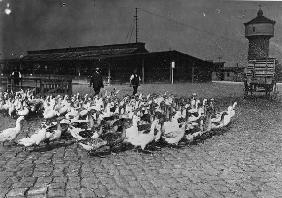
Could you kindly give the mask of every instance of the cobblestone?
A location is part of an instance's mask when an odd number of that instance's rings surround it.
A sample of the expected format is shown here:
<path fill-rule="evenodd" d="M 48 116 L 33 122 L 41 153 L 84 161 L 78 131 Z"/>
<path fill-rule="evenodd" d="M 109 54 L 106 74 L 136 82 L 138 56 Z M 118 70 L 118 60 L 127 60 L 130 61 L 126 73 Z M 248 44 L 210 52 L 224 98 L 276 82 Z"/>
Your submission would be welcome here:
<path fill-rule="evenodd" d="M 154 151 L 152 155 L 127 151 L 113 155 L 109 155 L 104 158 L 90 157 L 77 145 L 62 145 L 49 150 L 44 148 L 33 151 L 24 151 L 18 146 L 0 146 L 0 197 L 79 197 L 156 197 L 214 197 L 218 198 L 223 197 L 281 197 L 282 193 L 282 129 L 282 106 L 267 107 L 261 103 L 256 104 L 246 101 L 242 101 L 234 121 L 226 130 L 210 135 L 199 141 L 177 149 L 164 147 L 159 151 Z M 2 123 L 9 123 L 13 124 L 14 120 L 0 116 L 0 130 L 4 129 Z M 27 131 L 27 123 L 24 122 L 23 133 Z M 31 120 L 33 126 L 38 126 L 37 122 Z"/>

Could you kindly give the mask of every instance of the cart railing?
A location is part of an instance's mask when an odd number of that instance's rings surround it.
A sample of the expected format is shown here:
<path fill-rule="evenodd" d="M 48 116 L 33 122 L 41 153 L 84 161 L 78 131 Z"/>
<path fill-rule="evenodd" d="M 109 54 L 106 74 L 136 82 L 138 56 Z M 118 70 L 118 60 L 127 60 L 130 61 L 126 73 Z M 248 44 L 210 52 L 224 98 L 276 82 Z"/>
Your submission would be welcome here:
<path fill-rule="evenodd" d="M 248 63 L 246 74 L 249 77 L 274 77 L 275 72 L 276 60 L 274 59 L 266 59 L 264 60 L 249 60 Z"/>
<path fill-rule="evenodd" d="M 35 94 L 42 94 L 40 95 L 49 94 L 72 94 L 72 79 L 63 79 L 65 78 L 59 79 L 47 79 L 37 78 L 31 77 L 33 78 L 26 77 L 21 79 L 18 85 L 16 85 L 12 77 L 3 77 L 3 76 L 0 78 L 1 86 L 8 91 L 15 91 L 21 89 L 30 89 L 34 90 Z"/>

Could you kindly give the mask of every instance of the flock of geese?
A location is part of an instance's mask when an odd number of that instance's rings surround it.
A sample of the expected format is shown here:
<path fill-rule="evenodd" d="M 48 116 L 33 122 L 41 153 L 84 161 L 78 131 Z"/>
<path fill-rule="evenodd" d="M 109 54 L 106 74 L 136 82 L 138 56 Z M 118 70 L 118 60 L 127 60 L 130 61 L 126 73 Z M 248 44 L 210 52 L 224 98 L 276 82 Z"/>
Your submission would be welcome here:
<path fill-rule="evenodd" d="M 130 145 L 134 148 L 140 148 L 147 151 L 151 148 L 159 149 L 161 145 L 165 144 L 178 146 L 180 142 L 191 141 L 195 138 L 212 130 L 223 128 L 229 124 L 235 113 L 236 102 L 228 107 L 226 111 L 216 112 L 213 99 L 199 99 L 195 93 L 189 98 L 181 97 L 165 94 L 138 95 L 132 96 L 127 95 L 122 98 L 118 97 L 118 91 L 114 89 L 112 92 L 107 92 L 102 96 L 93 96 L 76 94 L 71 96 L 54 96 L 36 97 L 31 90 L 15 92 L 4 92 L 0 93 L 0 110 L 3 114 L 17 119 L 15 127 L 6 129 L 0 132 L 0 140 L 3 144 L 7 142 L 24 146 L 24 148 L 40 146 L 42 143 L 48 146 L 54 142 L 63 139 L 72 139 L 84 149 L 90 153 L 96 154 L 104 150 L 113 152 L 117 149 L 126 148 Z M 34 116 L 39 116 L 44 117 L 40 127 L 36 130 L 34 134 L 18 140 L 15 139 L 21 132 L 21 121 L 28 117 L 31 118 Z"/>

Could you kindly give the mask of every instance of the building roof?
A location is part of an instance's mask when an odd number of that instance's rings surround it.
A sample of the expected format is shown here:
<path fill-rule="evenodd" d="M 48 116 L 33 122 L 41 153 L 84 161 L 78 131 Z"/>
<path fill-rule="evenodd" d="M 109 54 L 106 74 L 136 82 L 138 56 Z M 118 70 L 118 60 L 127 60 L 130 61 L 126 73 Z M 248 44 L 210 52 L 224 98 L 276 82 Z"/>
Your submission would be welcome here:
<path fill-rule="evenodd" d="M 253 24 L 264 23 L 268 23 L 275 24 L 275 21 L 267 18 L 268 17 L 263 16 L 263 11 L 260 9 L 262 8 L 260 8 L 257 14 L 257 17 L 256 17 L 250 21 L 243 24 L 246 25 Z"/>
<path fill-rule="evenodd" d="M 238 71 L 236 72 L 243 71 L 245 67 L 224 67 L 219 69 L 221 70 L 219 71 L 233 72 L 235 72 Z"/>
<path fill-rule="evenodd" d="M 209 67 L 213 65 L 213 62 L 206 61 L 196 57 L 174 50 L 154 52 L 149 52 L 145 47 L 145 43 L 129 43 L 125 44 L 108 45 L 98 46 L 92 46 L 72 48 L 53 49 L 32 51 L 28 51 L 26 56 L 19 59 L 12 61 L 27 62 L 34 62 L 32 63 L 40 62 L 46 62 L 69 61 L 92 60 L 96 60 L 112 58 L 124 58 L 135 57 L 147 59 L 154 59 L 160 57 L 165 59 L 169 61 L 176 61 L 179 59 L 186 59 L 193 60 L 196 64 L 201 63 L 199 64 L 205 63 L 205 65 Z M 5 62 L 11 62 L 7 59 L 1 61 Z"/>
<path fill-rule="evenodd" d="M 123 56 L 135 54 L 140 53 L 148 53 L 148 51 L 145 47 L 145 43 L 128 43 L 126 44 L 119 44 L 111 45 L 95 46 L 79 47 L 73 48 L 51 49 L 46 50 L 28 51 L 27 55 L 22 58 L 23 61 L 53 61 L 74 60 L 85 60 L 102 59 L 106 57 L 110 57 Z"/>
<path fill-rule="evenodd" d="M 203 62 L 205 62 L 211 64 L 211 62 L 204 60 L 201 59 L 197 57 L 189 55 L 190 54 L 186 54 L 182 52 L 174 50 L 168 50 L 170 51 L 165 51 L 151 52 L 145 55 L 145 56 L 149 57 L 150 56 L 160 56 L 169 57 L 173 59 L 178 59 L 176 58 L 180 57 L 188 59 L 192 59 L 196 61 Z"/>
<path fill-rule="evenodd" d="M 18 58 L 11 58 L 7 59 L 0 59 L 0 64 L 7 63 L 19 63 L 20 61 L 20 59 Z"/>

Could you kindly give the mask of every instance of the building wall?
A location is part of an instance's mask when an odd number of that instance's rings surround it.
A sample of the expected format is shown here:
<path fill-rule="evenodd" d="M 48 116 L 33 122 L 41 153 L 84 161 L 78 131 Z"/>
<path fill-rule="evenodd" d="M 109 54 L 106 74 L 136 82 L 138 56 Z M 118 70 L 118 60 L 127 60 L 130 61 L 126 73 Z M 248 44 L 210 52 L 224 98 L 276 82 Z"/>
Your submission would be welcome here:
<path fill-rule="evenodd" d="M 109 76 L 112 83 L 129 83 L 129 77 L 136 68 L 142 79 L 142 72 L 144 67 L 144 79 L 145 83 L 158 82 L 168 83 L 171 82 L 172 71 L 170 62 L 175 61 L 175 68 L 173 71 L 174 82 L 191 82 L 193 77 L 193 82 L 202 82 L 211 81 L 211 73 L 210 68 L 212 68 L 212 63 L 208 62 L 174 51 L 163 52 L 144 54 L 140 54 L 128 56 L 107 58 L 104 59 L 82 60 L 52 61 L 38 61 L 34 62 L 30 61 L 22 62 L 17 63 L 22 65 L 21 73 L 28 75 L 32 74 L 40 76 L 44 75 L 48 76 L 53 75 L 60 75 L 71 76 L 74 78 L 87 78 L 93 73 L 96 67 L 100 67 L 105 81 L 107 81 Z M 7 73 L 10 73 L 8 66 Z"/>
<path fill-rule="evenodd" d="M 212 72 L 212 80 L 215 81 L 232 81 L 239 82 L 243 81 L 243 74 L 242 72 L 228 71 L 223 71 L 219 72 Z"/>
<path fill-rule="evenodd" d="M 145 82 L 171 82 L 172 78 L 172 71 L 171 64 L 173 60 L 175 63 L 175 67 L 173 70 L 173 78 L 174 82 L 192 82 L 192 76 L 194 76 L 193 81 L 196 82 L 204 82 L 211 81 L 211 73 L 210 68 L 212 68 L 212 63 L 208 62 L 197 59 L 173 51 L 171 52 L 167 52 L 156 54 L 148 55 L 145 59 L 144 63 L 145 71 Z"/>

